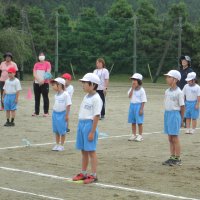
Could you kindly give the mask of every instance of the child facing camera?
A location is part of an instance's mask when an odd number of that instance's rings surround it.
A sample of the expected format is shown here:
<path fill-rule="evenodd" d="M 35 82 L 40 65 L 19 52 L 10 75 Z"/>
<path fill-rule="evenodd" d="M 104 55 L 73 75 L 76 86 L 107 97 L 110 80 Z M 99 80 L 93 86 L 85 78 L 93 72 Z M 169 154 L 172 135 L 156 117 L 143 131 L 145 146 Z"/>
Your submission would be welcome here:
<path fill-rule="evenodd" d="M 130 104 L 128 118 L 128 123 L 131 123 L 132 125 L 132 134 L 130 138 L 127 140 L 132 141 L 136 141 L 141 142 L 143 139 L 142 134 L 143 130 L 144 114 L 144 105 L 147 101 L 147 99 L 146 94 L 144 88 L 140 85 L 142 85 L 142 81 L 143 77 L 141 74 L 137 73 L 136 73 L 130 78 L 132 81 L 132 86 L 129 90 L 128 92 L 128 96 L 130 99 Z M 136 134 L 136 124 L 138 125 L 139 133 L 139 135 Z"/>

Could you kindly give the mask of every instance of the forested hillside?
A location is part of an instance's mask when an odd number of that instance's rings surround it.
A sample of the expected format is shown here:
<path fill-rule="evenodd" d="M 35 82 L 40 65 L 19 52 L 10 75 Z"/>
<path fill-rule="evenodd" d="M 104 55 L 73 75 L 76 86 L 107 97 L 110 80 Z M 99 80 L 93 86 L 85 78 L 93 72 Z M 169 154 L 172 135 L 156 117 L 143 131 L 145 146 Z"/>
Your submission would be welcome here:
<path fill-rule="evenodd" d="M 114 66 L 112 73 L 132 73 L 133 69 L 134 49 L 133 50 L 134 36 L 134 31 L 136 31 L 137 57 L 137 71 L 142 73 L 148 75 L 147 64 L 151 67 L 153 75 L 155 73 L 165 49 L 169 46 L 164 62 L 163 72 L 173 67 L 177 67 L 178 45 L 181 30 L 182 54 L 186 54 L 191 55 L 196 71 L 198 71 L 200 56 L 199 50 L 200 42 L 200 27 L 199 18 L 200 2 L 197 0 L 184 0 L 186 1 L 171 0 L 79 0 L 0 0 L 0 53 L 2 54 L 6 51 L 12 51 L 18 64 L 24 66 L 24 71 L 30 71 L 38 53 L 41 51 L 45 51 L 49 60 L 54 64 L 55 55 L 56 23 L 56 12 L 58 12 L 58 24 L 59 46 L 58 52 L 59 58 L 59 72 L 70 71 L 70 66 L 73 66 L 76 73 L 81 73 L 92 70 L 95 66 L 95 61 L 97 57 L 105 57 L 108 69 Z M 134 16 L 136 16 L 136 23 L 134 27 Z"/>

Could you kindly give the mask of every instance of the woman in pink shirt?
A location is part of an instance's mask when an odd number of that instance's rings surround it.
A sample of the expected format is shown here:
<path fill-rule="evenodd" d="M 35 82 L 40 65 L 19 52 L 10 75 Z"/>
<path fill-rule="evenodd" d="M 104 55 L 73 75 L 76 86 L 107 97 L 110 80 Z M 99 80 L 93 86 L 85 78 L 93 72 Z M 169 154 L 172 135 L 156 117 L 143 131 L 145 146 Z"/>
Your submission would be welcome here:
<path fill-rule="evenodd" d="M 0 65 L 0 83 L 1 99 L 1 107 L 0 109 L 1 111 L 4 110 L 4 107 L 2 99 L 3 91 L 3 89 L 5 82 L 8 78 L 8 71 L 7 73 L 8 68 L 13 67 L 16 69 L 17 72 L 18 70 L 16 63 L 12 61 L 13 59 L 12 53 L 8 52 L 6 53 L 5 53 L 3 57 L 4 59 L 4 60 Z"/>
<path fill-rule="evenodd" d="M 45 72 L 51 72 L 51 66 L 50 62 L 46 61 L 45 62 L 45 57 L 44 53 L 40 53 L 38 59 L 40 60 L 36 63 L 35 64 L 33 70 L 34 81 L 33 85 L 35 98 L 35 112 L 31 115 L 34 116 L 38 116 L 40 112 L 40 98 L 42 93 L 43 101 L 43 108 L 44 112 L 43 116 L 45 117 L 49 116 L 49 99 L 48 95 L 49 91 L 49 80 L 44 78 Z"/>

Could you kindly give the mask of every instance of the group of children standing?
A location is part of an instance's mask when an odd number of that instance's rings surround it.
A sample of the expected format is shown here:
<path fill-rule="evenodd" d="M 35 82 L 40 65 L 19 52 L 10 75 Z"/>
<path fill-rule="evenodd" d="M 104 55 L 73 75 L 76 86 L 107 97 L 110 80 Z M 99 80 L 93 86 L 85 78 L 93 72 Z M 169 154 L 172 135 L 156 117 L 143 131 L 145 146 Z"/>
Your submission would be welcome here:
<path fill-rule="evenodd" d="M 188 73 L 184 81 L 188 82 L 187 83 L 182 90 L 177 86 L 178 82 L 181 81 L 181 73 L 176 70 L 170 70 L 167 74 L 163 74 L 166 76 L 166 81 L 169 87 L 165 92 L 164 107 L 165 105 L 164 120 L 164 133 L 168 135 L 168 138 L 170 146 L 170 158 L 163 162 L 162 164 L 171 166 L 178 165 L 182 165 L 180 157 L 181 150 L 180 146 L 179 135 L 181 126 L 183 126 L 185 117 L 186 121 L 186 134 L 194 134 L 199 116 L 200 90 L 200 86 L 196 82 L 196 73 L 192 72 Z M 130 99 L 130 104 L 129 111 L 128 122 L 132 124 L 132 136 L 127 140 L 132 141 L 137 141 L 139 142 L 143 140 L 142 133 L 142 129 L 144 117 L 144 105 L 147 101 L 147 100 L 144 88 L 142 86 L 142 78 L 143 78 L 141 74 L 136 73 L 130 78 L 132 81 L 132 86 L 128 92 L 128 95 Z M 139 135 L 136 134 L 136 124 L 138 125 Z"/>

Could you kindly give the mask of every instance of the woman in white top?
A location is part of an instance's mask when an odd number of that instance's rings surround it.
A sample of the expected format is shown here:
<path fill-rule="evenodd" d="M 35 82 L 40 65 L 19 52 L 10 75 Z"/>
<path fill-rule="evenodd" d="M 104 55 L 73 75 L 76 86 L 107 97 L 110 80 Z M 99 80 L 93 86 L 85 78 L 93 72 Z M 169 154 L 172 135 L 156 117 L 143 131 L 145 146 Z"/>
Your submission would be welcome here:
<path fill-rule="evenodd" d="M 101 98 L 103 102 L 103 104 L 101 112 L 101 119 L 105 117 L 105 97 L 107 92 L 109 81 L 109 73 L 107 69 L 105 67 L 105 62 L 103 58 L 98 58 L 96 62 L 96 68 L 93 73 L 97 75 L 98 76 L 100 80 L 100 84 L 98 86 L 97 91 Z"/>

